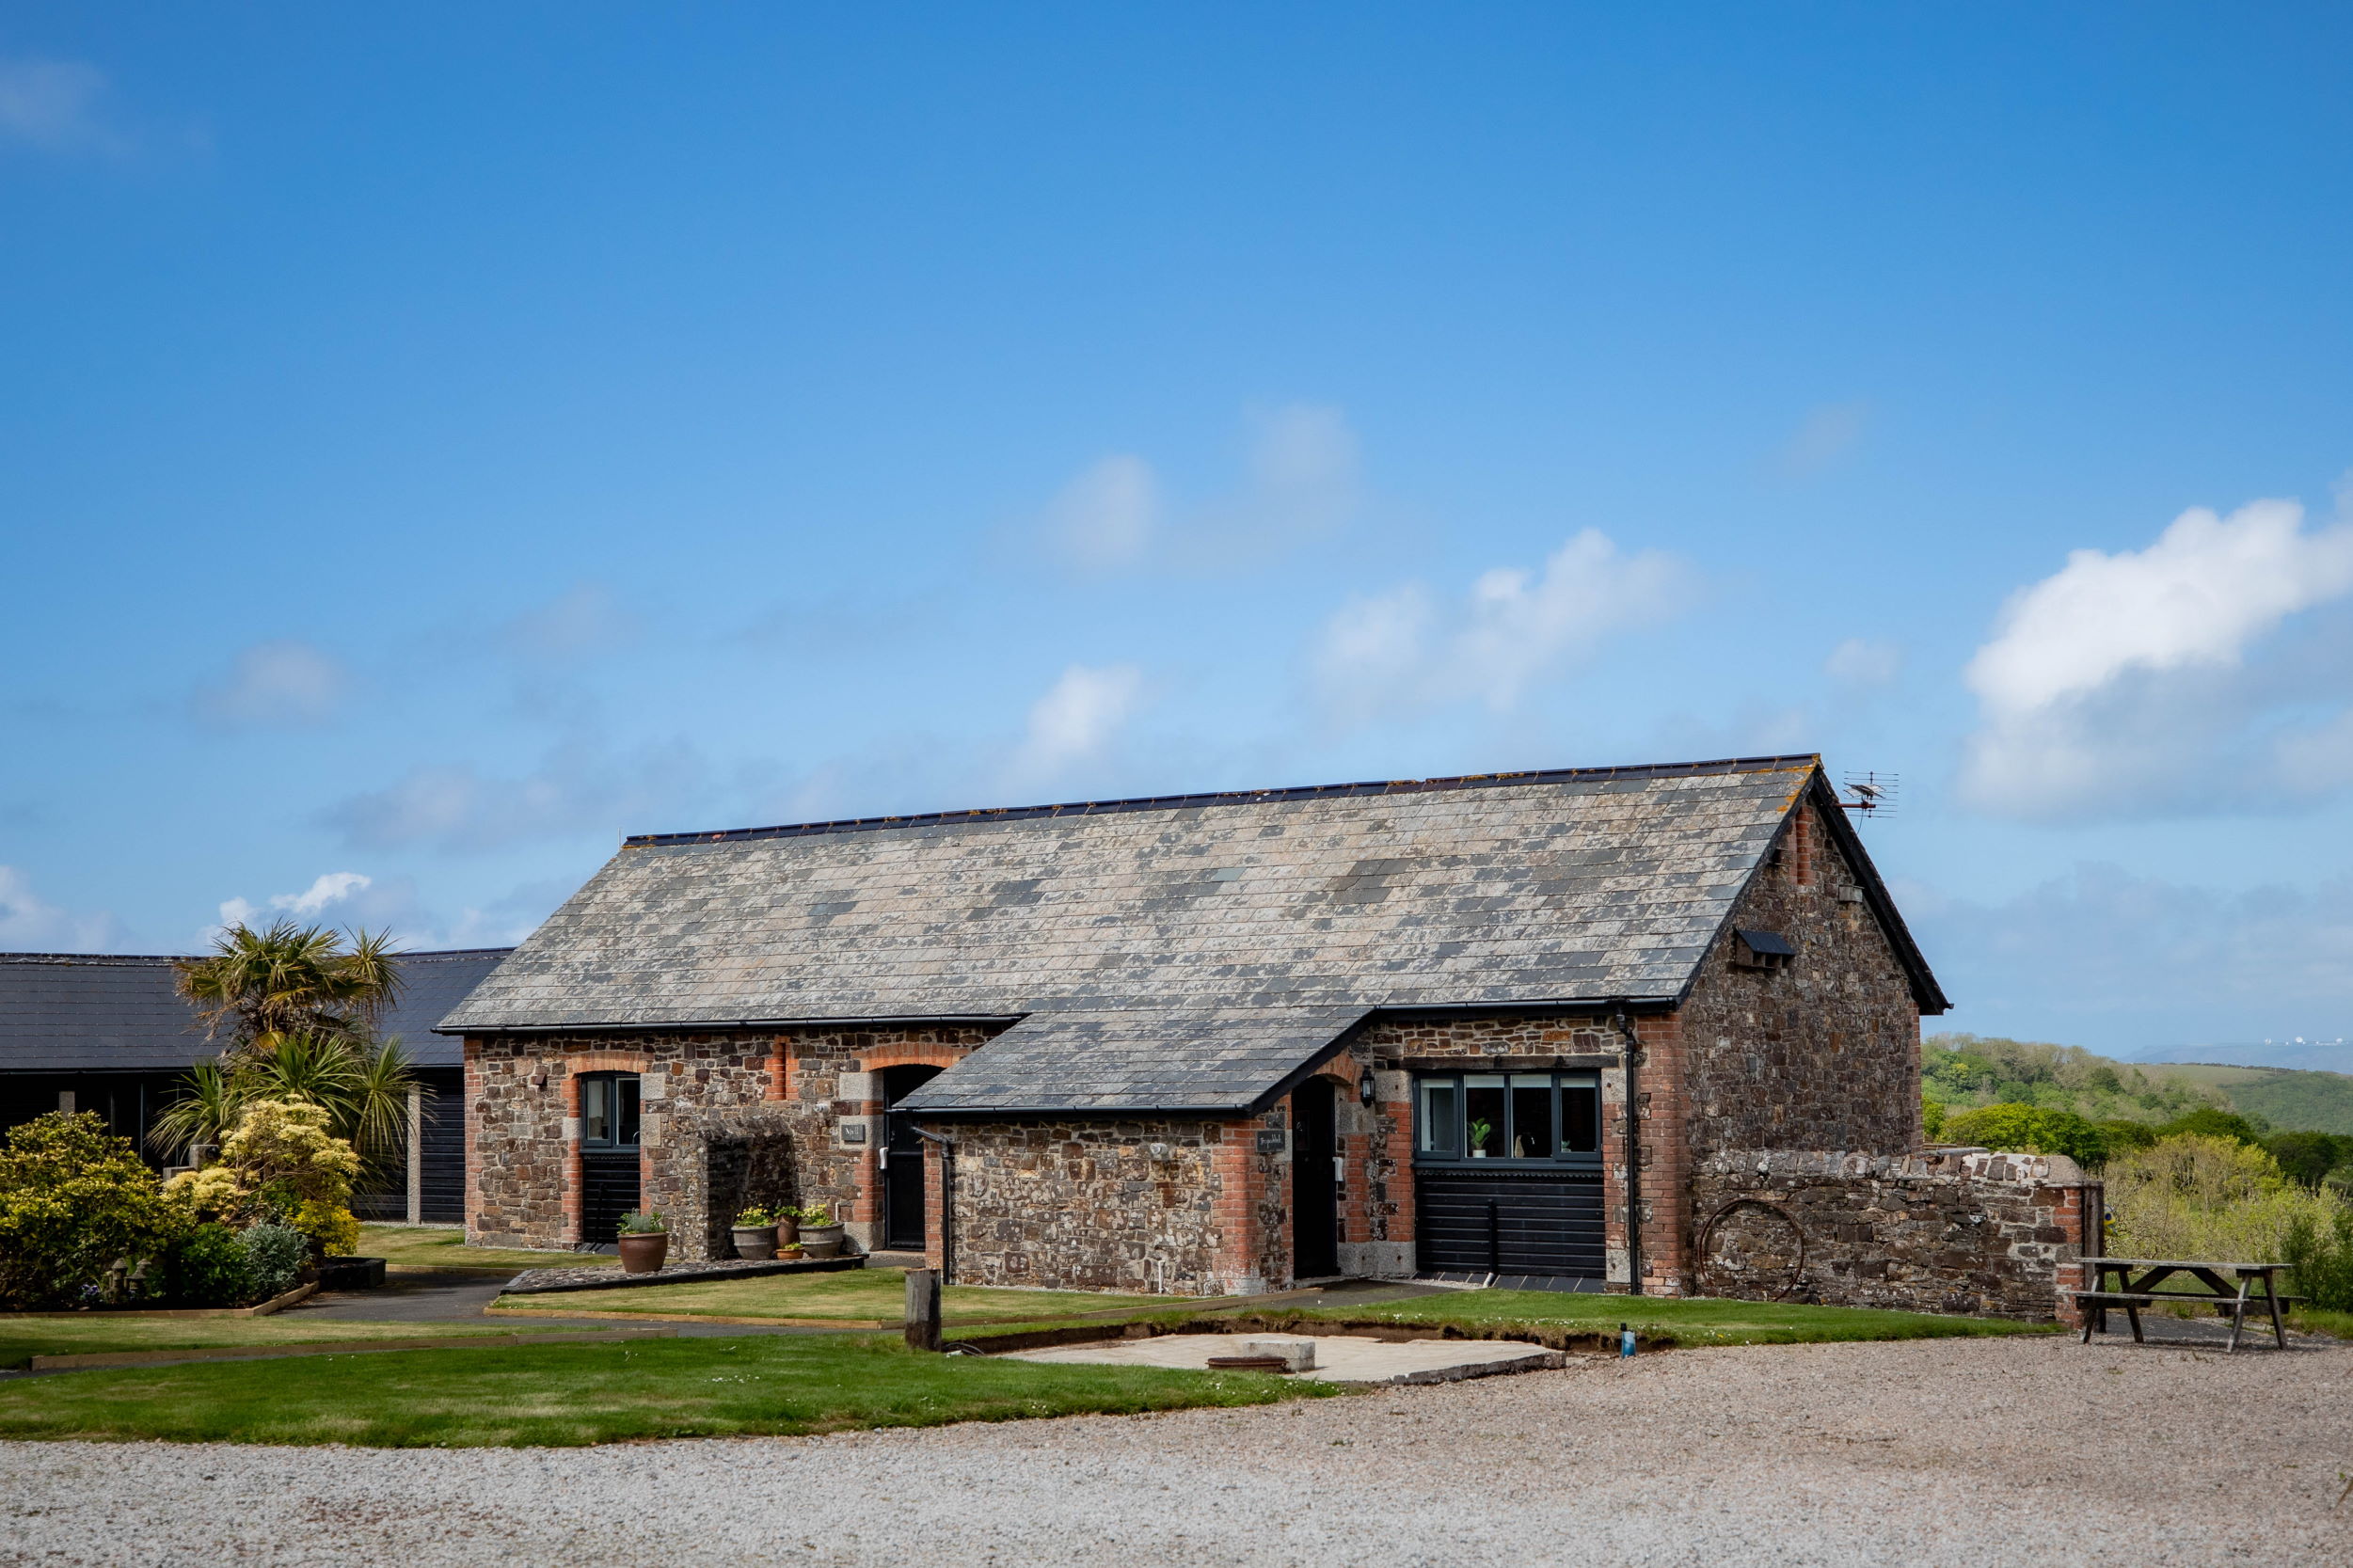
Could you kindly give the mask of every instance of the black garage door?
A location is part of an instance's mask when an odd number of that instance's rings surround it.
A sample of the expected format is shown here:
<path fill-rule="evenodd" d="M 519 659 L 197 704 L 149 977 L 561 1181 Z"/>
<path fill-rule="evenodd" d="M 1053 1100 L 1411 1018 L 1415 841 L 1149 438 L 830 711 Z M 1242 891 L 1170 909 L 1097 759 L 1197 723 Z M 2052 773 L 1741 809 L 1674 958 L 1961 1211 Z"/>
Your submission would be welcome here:
<path fill-rule="evenodd" d="M 1599 1171 L 1517 1171 L 1493 1175 L 1425 1170 L 1417 1173 L 1417 1227 L 1420 1272 L 1436 1275 L 1474 1274 L 1600 1281 L 1606 1275 L 1602 1186 Z"/>

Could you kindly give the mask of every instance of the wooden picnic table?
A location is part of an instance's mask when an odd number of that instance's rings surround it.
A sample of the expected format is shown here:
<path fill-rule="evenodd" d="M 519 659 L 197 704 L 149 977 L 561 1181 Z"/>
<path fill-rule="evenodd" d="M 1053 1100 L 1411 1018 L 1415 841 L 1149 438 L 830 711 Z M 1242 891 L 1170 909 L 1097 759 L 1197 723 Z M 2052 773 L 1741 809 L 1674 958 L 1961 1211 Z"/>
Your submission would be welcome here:
<path fill-rule="evenodd" d="M 2144 1342 L 2139 1315 L 2141 1307 L 2186 1303 L 2210 1305 L 2233 1322 L 2228 1352 L 2238 1349 L 2244 1319 L 2250 1306 L 2266 1307 L 2278 1348 L 2287 1348 L 2281 1310 L 2281 1302 L 2296 1299 L 2280 1295 L 2277 1277 L 2287 1266 L 2280 1263 L 2238 1263 L 2199 1260 L 2089 1258 L 2081 1260 L 2095 1282 L 2093 1289 L 2072 1291 L 2084 1314 L 2084 1342 L 2088 1343 L 2095 1328 L 2105 1333 L 2107 1309 L 2119 1307 L 2126 1312 L 2136 1342 Z M 2161 1291 L 2156 1288 L 2171 1279 L 2176 1288 Z M 2263 1286 L 2261 1293 L 2250 1293 L 2257 1282 Z"/>

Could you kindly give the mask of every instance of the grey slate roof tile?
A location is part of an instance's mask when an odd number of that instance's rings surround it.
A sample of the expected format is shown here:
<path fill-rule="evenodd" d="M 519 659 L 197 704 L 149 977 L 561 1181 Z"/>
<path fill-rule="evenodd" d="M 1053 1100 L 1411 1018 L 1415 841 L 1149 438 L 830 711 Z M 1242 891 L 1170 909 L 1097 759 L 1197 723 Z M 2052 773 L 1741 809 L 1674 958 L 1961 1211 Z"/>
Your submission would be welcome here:
<path fill-rule="evenodd" d="M 167 956 L 0 954 L 0 1071 L 175 1071 L 217 1054 L 220 1045 L 207 1039 L 194 1011 L 175 991 L 174 958 Z M 405 989 L 381 1022 L 381 1033 L 397 1037 L 419 1066 L 457 1066 L 461 1042 L 431 1032 L 435 1023 L 461 1002 L 498 965 L 506 949 L 405 954 L 398 960 Z"/>

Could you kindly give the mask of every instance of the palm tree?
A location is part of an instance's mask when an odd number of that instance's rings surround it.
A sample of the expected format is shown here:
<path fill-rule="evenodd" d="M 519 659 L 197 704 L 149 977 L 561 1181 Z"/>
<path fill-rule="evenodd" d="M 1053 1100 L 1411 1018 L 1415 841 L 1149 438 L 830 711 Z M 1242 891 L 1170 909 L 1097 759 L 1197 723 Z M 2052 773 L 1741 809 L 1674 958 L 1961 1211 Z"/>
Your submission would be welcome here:
<path fill-rule="evenodd" d="M 332 1129 L 379 1170 L 396 1157 L 405 1140 L 406 1103 L 416 1077 L 397 1040 L 375 1041 L 374 1023 L 401 985 L 388 933 L 342 933 L 282 920 L 259 932 L 242 924 L 220 934 L 210 956 L 179 963 L 179 987 L 215 1034 L 226 1028 L 231 1037 L 220 1064 L 199 1065 L 184 1082 L 184 1094 L 157 1118 L 150 1143 L 167 1155 L 198 1143 L 217 1143 L 248 1101 L 298 1098 L 327 1110 Z"/>
<path fill-rule="evenodd" d="M 182 994 L 196 1004 L 210 1032 L 231 1034 L 230 1054 L 251 1049 L 269 1051 L 275 1038 L 303 1033 L 366 1041 L 384 1007 L 396 996 L 400 983 L 388 933 L 354 932 L 348 939 L 333 929 L 279 920 L 260 932 L 241 923 L 217 936 L 211 955 L 179 962 L 178 985 Z"/>
<path fill-rule="evenodd" d="M 183 1083 L 183 1095 L 156 1116 L 148 1134 L 150 1146 L 167 1159 L 198 1145 L 218 1146 L 227 1131 L 235 1124 L 244 1097 L 217 1064 L 204 1063 L 194 1067 Z"/>

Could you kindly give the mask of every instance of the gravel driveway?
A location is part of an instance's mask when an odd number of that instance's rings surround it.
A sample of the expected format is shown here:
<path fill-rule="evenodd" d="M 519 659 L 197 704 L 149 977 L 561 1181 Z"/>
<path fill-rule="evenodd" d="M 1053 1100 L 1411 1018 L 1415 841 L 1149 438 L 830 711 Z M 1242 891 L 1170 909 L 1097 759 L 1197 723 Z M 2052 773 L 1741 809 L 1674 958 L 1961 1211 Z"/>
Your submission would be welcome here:
<path fill-rule="evenodd" d="M 581 1450 L 409 1451 L 0 1444 L 0 1562 L 8 1563 L 533 1564 L 870 1563 L 1312 1564 L 1874 1564 L 2353 1563 L 2353 1499 L 2336 1504 L 2353 1463 L 2353 1350 L 2214 1354 L 2044 1338 L 1689 1351 L 1469 1384 L 1393 1389 L 1274 1409 L 1010 1423 L 800 1439 L 664 1442 Z"/>

